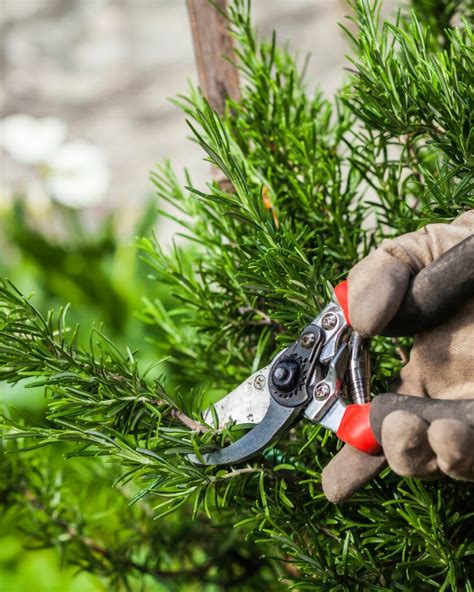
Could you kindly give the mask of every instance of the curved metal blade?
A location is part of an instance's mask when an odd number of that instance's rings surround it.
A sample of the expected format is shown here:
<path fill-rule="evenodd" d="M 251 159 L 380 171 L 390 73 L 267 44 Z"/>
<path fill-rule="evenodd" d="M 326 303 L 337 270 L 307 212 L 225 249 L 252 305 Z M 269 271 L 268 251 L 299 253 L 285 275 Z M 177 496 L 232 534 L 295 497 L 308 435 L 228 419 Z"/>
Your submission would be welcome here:
<path fill-rule="evenodd" d="M 239 440 L 226 447 L 211 453 L 203 454 L 204 465 L 226 465 L 233 464 L 245 461 L 256 455 L 263 450 L 287 428 L 296 418 L 300 413 L 304 405 L 297 407 L 283 407 L 271 398 L 268 409 L 262 420 L 258 424 Z M 196 464 L 203 464 L 195 455 L 189 455 L 190 460 Z"/>
<path fill-rule="evenodd" d="M 207 409 L 203 414 L 204 421 L 216 428 L 223 428 L 231 421 L 237 424 L 257 424 L 263 419 L 268 409 L 271 397 L 268 385 L 268 378 L 271 365 L 269 365 L 254 373 L 231 392 L 214 404 L 214 409 L 218 419 L 218 425 L 214 425 L 214 419 L 211 409 Z"/>

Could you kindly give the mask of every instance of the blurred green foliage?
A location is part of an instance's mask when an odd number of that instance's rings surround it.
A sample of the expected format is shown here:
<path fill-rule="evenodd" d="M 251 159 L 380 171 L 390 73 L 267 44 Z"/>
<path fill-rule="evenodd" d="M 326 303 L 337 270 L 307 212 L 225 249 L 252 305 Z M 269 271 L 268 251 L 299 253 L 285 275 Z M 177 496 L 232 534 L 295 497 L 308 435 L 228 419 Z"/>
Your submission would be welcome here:
<path fill-rule="evenodd" d="M 34 294 L 35 302 L 40 310 L 46 311 L 69 302 L 71 306 L 69 316 L 71 325 L 92 326 L 104 326 L 117 342 L 141 350 L 144 364 L 151 363 L 156 355 L 151 340 L 159 340 L 160 328 L 146 327 L 137 317 L 144 292 L 150 288 L 147 284 L 148 267 L 140 260 L 135 243 L 136 237 L 155 232 L 158 216 L 155 199 L 150 199 L 142 205 L 142 212 L 132 229 L 125 235 L 119 231 L 121 212 L 113 214 L 101 214 L 101 222 L 92 221 L 86 212 L 70 208 L 51 202 L 44 206 L 40 212 L 28 208 L 25 196 L 16 195 L 10 206 L 0 211 L 0 275 L 10 280 L 25 293 Z M 3 400 L 32 411 L 44 409 L 45 401 L 37 388 L 26 389 L 21 385 L 9 387 L 3 382 L 0 387 Z M 169 300 L 158 285 L 151 289 L 165 302 Z M 86 335 L 79 334 L 79 341 Z"/>
<path fill-rule="evenodd" d="M 28 551 L 23 547 L 24 541 L 16 534 L 0 536 L 0 584 L 3 592 L 26 592 L 32 590 L 39 592 L 100 592 L 107 589 L 95 576 L 85 573 L 78 574 L 76 569 L 61 564 L 57 553 L 52 550 L 46 550 L 40 551 L 36 550 Z M 3 530 L 6 526 L 0 525 Z"/>
<path fill-rule="evenodd" d="M 117 227 L 119 220 L 117 215 L 103 215 L 100 223 L 92 222 L 83 211 L 67 208 L 53 202 L 44 208 L 42 213 L 29 211 L 24 198 L 17 195 L 10 208 L 3 210 L 0 215 L 2 241 L 0 255 L 0 273 L 14 282 L 24 291 L 34 291 L 37 304 L 43 309 L 69 302 L 73 305 L 72 320 L 93 321 L 103 322 L 114 335 L 133 334 L 141 324 L 131 327 L 129 323 L 134 323 L 133 311 L 139 307 L 146 273 L 137 256 L 136 249 L 132 246 L 136 236 L 152 233 L 157 220 L 155 201 L 150 201 L 132 231 L 126 236 L 120 236 Z"/>
<path fill-rule="evenodd" d="M 36 303 L 44 312 L 68 301 L 71 305 L 71 321 L 82 325 L 103 324 L 118 341 L 140 348 L 148 362 L 154 359 L 153 347 L 148 344 L 153 330 L 147 330 L 135 316 L 135 312 L 140 306 L 147 270 L 138 257 L 134 242 L 136 236 L 153 232 L 158 219 L 155 201 L 151 199 L 142 206 L 143 211 L 132 231 L 126 237 L 117 233 L 118 219 L 108 214 L 98 226 L 89 222 L 82 211 L 67 208 L 53 202 L 45 205 L 42 212 L 29 210 L 24 196 L 17 195 L 8 207 L 3 207 L 0 212 L 0 276 L 9 278 L 26 293 L 34 293 Z M 6 592 L 21 592 L 34 589 L 40 591 L 104 591 L 107 587 L 97 577 L 80 573 L 52 549 L 26 551 L 24 537 L 18 534 L 18 512 L 8 512 L 0 517 L 0 589 Z M 12 407 L 30 422 L 42 422 L 47 403 L 42 387 L 25 387 L 24 383 L 12 385 L 2 382 L 0 386 L 0 401 Z M 54 464 L 58 472 L 64 463 L 63 455 L 57 454 L 54 458 Z M 96 480 L 97 492 L 111 488 L 108 480 L 103 484 Z"/>

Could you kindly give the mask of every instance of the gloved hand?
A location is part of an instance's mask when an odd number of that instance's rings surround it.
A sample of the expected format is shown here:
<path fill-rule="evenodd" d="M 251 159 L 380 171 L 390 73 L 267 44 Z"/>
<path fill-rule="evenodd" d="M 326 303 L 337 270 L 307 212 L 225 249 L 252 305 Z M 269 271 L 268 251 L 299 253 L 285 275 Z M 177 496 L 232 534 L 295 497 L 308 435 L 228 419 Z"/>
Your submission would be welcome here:
<path fill-rule="evenodd" d="M 406 411 L 394 411 L 386 417 L 382 425 L 382 438 L 383 454 L 370 456 L 347 445 L 331 460 L 322 472 L 322 485 L 327 498 L 334 502 L 344 501 L 374 477 L 387 463 L 399 475 L 424 479 L 433 479 L 445 474 L 455 479 L 474 481 L 474 429 L 463 421 L 439 419 L 429 425 L 417 416 Z M 433 224 L 395 239 L 383 241 L 380 247 L 356 265 L 348 275 L 349 318 L 354 329 L 367 337 L 380 333 L 397 312 L 412 277 L 452 247 L 474 233 L 474 209 L 463 214 L 450 224 Z M 456 399 L 474 398 L 474 297 L 470 297 L 457 313 L 438 326 L 417 335 L 408 361 L 392 389 L 395 393 L 435 398 Z"/>

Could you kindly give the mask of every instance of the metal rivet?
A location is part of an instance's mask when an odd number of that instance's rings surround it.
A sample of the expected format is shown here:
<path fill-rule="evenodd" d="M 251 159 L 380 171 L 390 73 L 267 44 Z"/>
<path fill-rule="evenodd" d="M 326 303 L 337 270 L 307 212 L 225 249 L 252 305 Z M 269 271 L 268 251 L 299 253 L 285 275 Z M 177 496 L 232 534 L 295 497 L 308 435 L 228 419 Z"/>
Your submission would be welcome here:
<path fill-rule="evenodd" d="M 314 397 L 318 400 L 325 400 L 330 394 L 331 390 L 330 386 L 326 383 L 322 382 L 322 383 L 317 384 L 314 390 Z"/>
<path fill-rule="evenodd" d="M 335 314 L 331 313 L 327 313 L 322 319 L 321 323 L 322 327 L 326 330 L 331 330 L 335 328 L 338 322 L 337 316 Z"/>
<path fill-rule="evenodd" d="M 259 390 L 261 390 L 265 387 L 266 381 L 264 375 L 260 374 L 256 376 L 254 380 L 254 387 Z"/>
<path fill-rule="evenodd" d="M 276 367 L 272 368 L 271 377 L 272 385 L 279 391 L 287 393 L 294 389 L 297 385 L 301 369 L 297 360 L 290 358 L 283 358 L 278 361 Z"/>
<path fill-rule="evenodd" d="M 309 349 L 316 343 L 316 338 L 315 334 L 311 332 L 307 332 L 302 335 L 300 340 L 302 348 Z"/>
<path fill-rule="evenodd" d="M 276 368 L 274 374 L 274 378 L 277 380 L 284 380 L 288 375 L 288 370 L 285 368 L 281 366 L 280 366 Z"/>

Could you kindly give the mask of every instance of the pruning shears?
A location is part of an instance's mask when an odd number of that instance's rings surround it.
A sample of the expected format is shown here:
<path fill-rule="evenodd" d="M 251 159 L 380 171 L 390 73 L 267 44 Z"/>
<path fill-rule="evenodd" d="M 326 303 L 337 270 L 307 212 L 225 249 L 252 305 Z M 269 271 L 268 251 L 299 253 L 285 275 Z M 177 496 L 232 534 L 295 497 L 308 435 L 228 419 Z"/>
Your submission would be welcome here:
<path fill-rule="evenodd" d="M 369 342 L 351 328 L 348 310 L 348 284 L 346 280 L 335 287 L 330 301 L 311 323 L 306 325 L 295 342 L 276 355 L 270 364 L 253 374 L 231 392 L 203 413 L 203 420 L 217 429 L 234 423 L 252 428 L 242 438 L 223 448 L 189 457 L 197 464 L 216 465 L 231 465 L 246 461 L 264 450 L 303 417 L 332 431 L 343 441 L 370 455 L 381 452 L 381 426 L 386 416 L 394 410 L 403 409 L 414 413 L 429 423 L 438 418 L 462 419 L 474 426 L 474 400 L 439 400 L 388 393 L 372 396 L 370 390 L 370 365 Z M 474 235 L 461 242 L 415 276 L 397 313 L 382 334 L 389 336 L 413 335 L 434 326 L 456 312 L 456 308 L 466 299 L 474 295 Z"/>

